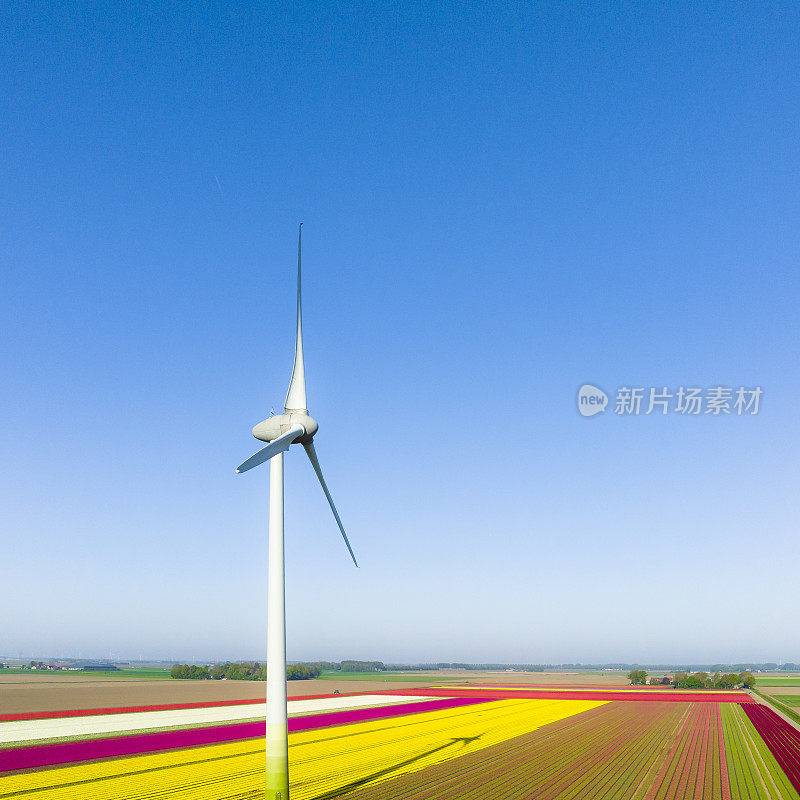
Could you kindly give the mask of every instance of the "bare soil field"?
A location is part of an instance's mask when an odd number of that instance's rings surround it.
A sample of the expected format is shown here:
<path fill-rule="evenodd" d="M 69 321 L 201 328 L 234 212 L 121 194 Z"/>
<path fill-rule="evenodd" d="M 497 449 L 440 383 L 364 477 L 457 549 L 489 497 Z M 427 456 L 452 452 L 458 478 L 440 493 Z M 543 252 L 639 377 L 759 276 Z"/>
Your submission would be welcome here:
<path fill-rule="evenodd" d="M 489 671 L 484 672 L 465 670 L 440 670 L 433 672 L 417 673 L 431 676 L 432 680 L 448 680 L 457 679 L 459 683 L 474 683 L 486 685 L 493 683 L 506 683 L 544 685 L 589 685 L 614 686 L 629 685 L 629 681 L 623 673 L 532 672 L 527 673 L 523 672 Z"/>
<path fill-rule="evenodd" d="M 787 686 L 779 687 L 761 686 L 757 681 L 756 687 L 760 691 L 765 694 L 778 696 L 781 695 L 796 695 L 800 694 L 800 686 Z"/>
<path fill-rule="evenodd" d="M 412 681 L 414 682 L 372 680 L 354 681 L 350 680 L 342 681 L 319 679 L 310 679 L 312 680 L 287 681 L 287 693 L 290 698 L 307 695 L 330 694 L 337 690 L 344 694 L 397 689 L 418 688 L 431 684 L 431 682 Z"/>
<path fill-rule="evenodd" d="M 57 711 L 76 709 L 107 708 L 232 700 L 249 700 L 265 697 L 265 683 L 252 681 L 131 680 L 114 678 L 70 677 L 60 679 L 56 676 L 43 678 L 24 675 L 0 676 L 0 714 Z M 421 682 L 346 681 L 304 680 L 288 682 L 288 695 L 295 696 L 332 693 L 337 688 L 343 693 L 419 687 Z"/>
<path fill-rule="evenodd" d="M 56 711 L 233 700 L 250 700 L 266 696 L 263 682 L 241 681 L 146 680 L 109 677 L 60 677 L 56 674 L 44 676 L 18 675 L 0 676 L 0 714 Z M 287 685 L 289 697 L 332 693 L 337 689 L 343 693 L 369 692 L 387 689 L 420 688 L 445 682 L 485 685 L 501 683 L 572 685 L 627 685 L 627 679 L 620 674 L 606 675 L 563 673 L 519 673 L 443 670 L 412 674 L 417 680 L 403 681 L 382 681 L 378 675 L 374 680 L 331 680 L 325 679 L 289 681 Z"/>

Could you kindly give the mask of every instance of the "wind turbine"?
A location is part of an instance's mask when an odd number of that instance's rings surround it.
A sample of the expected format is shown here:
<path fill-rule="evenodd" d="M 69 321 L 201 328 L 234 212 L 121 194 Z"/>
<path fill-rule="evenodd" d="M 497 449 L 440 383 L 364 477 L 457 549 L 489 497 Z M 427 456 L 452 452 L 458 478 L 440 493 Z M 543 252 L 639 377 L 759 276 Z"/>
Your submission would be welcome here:
<path fill-rule="evenodd" d="M 251 429 L 255 438 L 270 443 L 238 466 L 236 473 L 242 473 L 270 460 L 270 474 L 268 541 L 268 589 L 266 753 L 266 796 L 268 800 L 289 800 L 285 630 L 284 517 L 283 508 L 284 496 L 283 455 L 295 442 L 303 446 L 315 471 L 354 563 L 358 566 L 340 518 L 324 479 L 313 442 L 319 424 L 309 416 L 307 408 L 302 339 L 301 286 L 301 224 L 298 237 L 297 304 L 296 344 L 293 369 L 283 414 L 271 416 Z"/>

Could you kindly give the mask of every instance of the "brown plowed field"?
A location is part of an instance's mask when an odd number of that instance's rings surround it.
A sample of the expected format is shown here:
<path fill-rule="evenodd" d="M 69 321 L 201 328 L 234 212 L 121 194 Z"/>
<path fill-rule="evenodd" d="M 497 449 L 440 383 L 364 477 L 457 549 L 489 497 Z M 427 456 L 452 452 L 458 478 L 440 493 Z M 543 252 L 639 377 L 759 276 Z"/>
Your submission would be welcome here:
<path fill-rule="evenodd" d="M 52 677 L 31 677 L 24 675 L 8 675 L 0 679 L 0 714 L 154 705 L 233 700 L 252 700 L 265 697 L 265 683 L 248 681 L 127 680 L 114 678 Z M 288 681 L 288 696 L 332 693 L 337 688 L 343 693 L 419 687 L 420 683 L 365 681 Z"/>
<path fill-rule="evenodd" d="M 436 680 L 450 680 L 457 679 L 460 685 L 465 683 L 500 684 L 518 683 L 522 684 L 561 685 L 575 685 L 630 686 L 630 681 L 621 673 L 598 674 L 592 673 L 557 672 L 520 672 L 452 670 L 440 670 L 417 674 L 429 676 Z"/>
<path fill-rule="evenodd" d="M 107 677 L 61 676 L 53 673 L 45 675 L 0 675 L 0 714 L 70 710 L 233 700 L 250 700 L 265 697 L 265 683 L 249 681 L 204 681 L 148 680 Z M 288 681 L 287 688 L 290 697 L 333 693 L 337 689 L 343 693 L 370 692 L 391 689 L 418 688 L 458 679 L 461 684 L 491 684 L 496 683 L 625 685 L 628 681 L 621 676 L 581 675 L 566 673 L 518 673 L 443 670 L 424 673 L 426 680 L 403 681 L 359 680 L 322 680 Z"/>

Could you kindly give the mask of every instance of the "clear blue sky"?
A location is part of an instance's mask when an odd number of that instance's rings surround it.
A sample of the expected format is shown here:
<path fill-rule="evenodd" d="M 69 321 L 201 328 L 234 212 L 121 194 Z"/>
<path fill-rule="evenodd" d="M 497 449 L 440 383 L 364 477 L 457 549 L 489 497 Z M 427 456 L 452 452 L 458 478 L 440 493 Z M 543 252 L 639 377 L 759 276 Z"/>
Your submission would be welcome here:
<path fill-rule="evenodd" d="M 306 369 L 310 411 L 321 422 L 316 447 L 361 565 L 354 570 L 302 451 L 286 457 L 288 657 L 556 662 L 620 660 L 799 660 L 798 272 L 800 11 L 794 3 L 544 4 L 232 4 L 224 8 L 12 3 L 2 9 L 0 168 L 2 560 L 0 653 L 206 658 L 264 657 L 267 469 L 236 476 L 233 468 L 258 447 L 249 429 L 283 402 L 291 368 L 296 223 L 304 219 Z M 585 381 L 614 393 L 619 386 L 763 386 L 759 416 L 579 416 L 574 396 Z"/>

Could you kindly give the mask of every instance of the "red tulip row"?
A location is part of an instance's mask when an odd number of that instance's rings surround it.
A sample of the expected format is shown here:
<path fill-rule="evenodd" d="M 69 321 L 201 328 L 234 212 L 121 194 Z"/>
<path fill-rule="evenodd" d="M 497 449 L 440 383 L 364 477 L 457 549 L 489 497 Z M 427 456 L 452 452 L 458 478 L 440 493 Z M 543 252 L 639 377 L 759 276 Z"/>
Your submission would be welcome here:
<path fill-rule="evenodd" d="M 758 732 L 764 740 L 777 761 L 786 774 L 796 791 L 800 792 L 800 732 L 783 719 L 771 708 L 758 704 L 744 706 L 744 710 Z"/>

